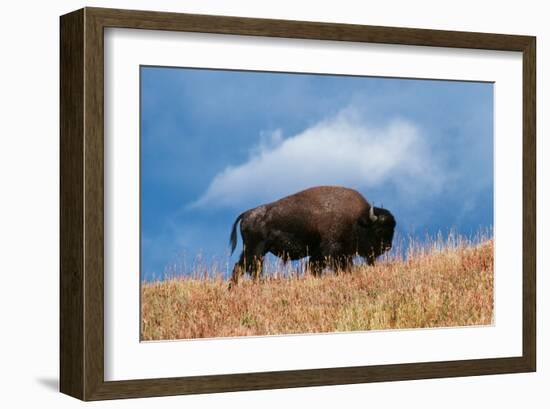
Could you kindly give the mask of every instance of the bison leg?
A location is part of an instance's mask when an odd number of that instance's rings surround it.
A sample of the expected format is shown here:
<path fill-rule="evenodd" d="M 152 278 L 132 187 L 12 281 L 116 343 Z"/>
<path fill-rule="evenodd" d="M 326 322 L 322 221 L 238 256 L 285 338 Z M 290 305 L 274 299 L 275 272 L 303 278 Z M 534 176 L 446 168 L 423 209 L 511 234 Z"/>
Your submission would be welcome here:
<path fill-rule="evenodd" d="M 263 255 L 254 255 L 251 262 L 250 269 L 247 270 L 250 271 L 250 274 L 255 281 L 259 281 L 258 280 L 261 275 L 263 268 Z"/>
<path fill-rule="evenodd" d="M 246 270 L 256 282 L 259 278 L 263 269 L 263 261 L 265 253 L 265 243 L 261 241 L 254 246 L 252 251 L 248 256 L 246 260 Z"/>
<path fill-rule="evenodd" d="M 365 258 L 366 262 L 368 266 L 374 266 L 376 257 L 374 255 L 370 255 L 366 257 Z"/>
<path fill-rule="evenodd" d="M 233 269 L 232 274 L 231 281 L 229 285 L 230 290 L 232 286 L 237 285 L 240 277 L 246 272 L 250 274 L 254 280 L 258 280 L 259 276 L 260 276 L 263 269 L 263 262 L 264 254 L 262 254 L 263 246 L 256 246 L 254 253 L 249 251 L 244 250 L 241 254 L 238 260 Z"/>
<path fill-rule="evenodd" d="M 321 276 L 321 275 L 323 271 L 326 266 L 326 258 L 319 256 L 315 255 L 315 256 L 312 255 L 309 260 L 308 265 L 309 263 L 309 270 L 311 271 L 312 275 L 316 277 Z"/>
<path fill-rule="evenodd" d="M 245 252 L 243 251 L 240 256 L 238 261 L 235 264 L 232 273 L 231 280 L 229 284 L 229 289 L 233 288 L 232 287 L 237 285 L 240 277 L 243 273 L 245 270 Z"/>
<path fill-rule="evenodd" d="M 320 253 L 322 257 L 325 262 L 336 275 L 341 271 L 345 271 L 351 266 L 352 260 L 349 256 L 345 255 L 340 242 L 336 240 L 326 240 L 321 243 L 320 249 Z"/>

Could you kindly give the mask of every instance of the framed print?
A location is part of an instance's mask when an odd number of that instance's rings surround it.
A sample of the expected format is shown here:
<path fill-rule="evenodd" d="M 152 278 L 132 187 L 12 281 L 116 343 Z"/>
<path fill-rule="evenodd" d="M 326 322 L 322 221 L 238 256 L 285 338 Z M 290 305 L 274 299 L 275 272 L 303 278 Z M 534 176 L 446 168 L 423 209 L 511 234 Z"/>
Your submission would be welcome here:
<path fill-rule="evenodd" d="M 525 372 L 536 371 L 535 285 L 536 257 L 535 37 L 526 36 L 90 8 L 61 16 L 61 131 L 61 192 L 60 391 L 83 400 L 92 400 Z"/>

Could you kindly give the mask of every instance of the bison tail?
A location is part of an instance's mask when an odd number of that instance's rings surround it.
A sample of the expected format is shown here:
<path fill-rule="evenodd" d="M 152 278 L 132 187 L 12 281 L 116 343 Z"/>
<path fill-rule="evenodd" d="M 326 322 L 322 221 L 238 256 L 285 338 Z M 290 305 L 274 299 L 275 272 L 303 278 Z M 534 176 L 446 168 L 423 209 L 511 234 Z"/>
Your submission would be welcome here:
<path fill-rule="evenodd" d="M 241 213 L 236 219 L 233 225 L 230 238 L 231 252 L 232 255 L 237 245 L 237 230 L 236 232 L 237 225 L 244 215 L 244 213 Z"/>

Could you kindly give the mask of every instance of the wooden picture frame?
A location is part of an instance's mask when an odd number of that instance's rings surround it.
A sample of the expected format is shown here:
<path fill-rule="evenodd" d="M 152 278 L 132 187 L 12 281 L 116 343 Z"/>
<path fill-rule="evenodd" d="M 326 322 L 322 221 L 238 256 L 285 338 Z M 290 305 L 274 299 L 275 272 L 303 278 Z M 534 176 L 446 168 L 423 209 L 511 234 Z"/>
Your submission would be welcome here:
<path fill-rule="evenodd" d="M 525 372 L 536 371 L 536 146 L 536 41 L 535 37 L 525 36 L 308 22 L 92 8 L 85 8 L 60 17 L 60 24 L 60 180 L 61 184 L 60 195 L 60 388 L 61 392 L 83 400 L 93 400 L 328 385 Z M 104 104 L 104 29 L 108 27 L 160 30 L 275 37 L 494 50 L 522 52 L 523 58 L 523 269 L 522 273 L 523 285 L 523 354 L 517 357 L 330 368 L 118 381 L 104 381 Z"/>

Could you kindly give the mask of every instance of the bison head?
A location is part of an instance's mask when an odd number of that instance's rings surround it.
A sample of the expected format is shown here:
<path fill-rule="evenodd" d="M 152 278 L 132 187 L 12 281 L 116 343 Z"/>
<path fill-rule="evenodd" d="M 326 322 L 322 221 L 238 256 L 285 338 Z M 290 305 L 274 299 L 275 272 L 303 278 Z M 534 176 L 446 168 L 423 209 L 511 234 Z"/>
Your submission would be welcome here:
<path fill-rule="evenodd" d="M 359 247 L 359 254 L 367 258 L 369 265 L 373 263 L 375 258 L 387 251 L 391 249 L 396 223 L 394 216 L 387 210 L 382 208 L 371 206 L 367 217 L 362 218 L 359 223 L 362 228 L 360 232 Z"/>

